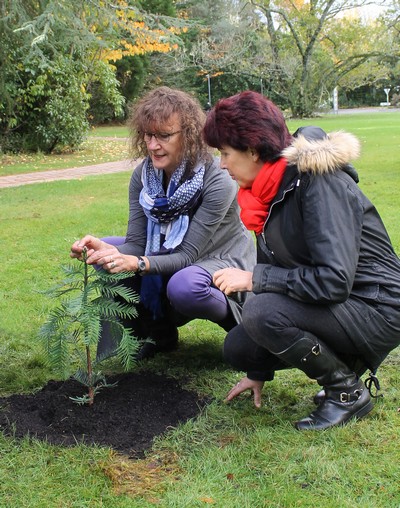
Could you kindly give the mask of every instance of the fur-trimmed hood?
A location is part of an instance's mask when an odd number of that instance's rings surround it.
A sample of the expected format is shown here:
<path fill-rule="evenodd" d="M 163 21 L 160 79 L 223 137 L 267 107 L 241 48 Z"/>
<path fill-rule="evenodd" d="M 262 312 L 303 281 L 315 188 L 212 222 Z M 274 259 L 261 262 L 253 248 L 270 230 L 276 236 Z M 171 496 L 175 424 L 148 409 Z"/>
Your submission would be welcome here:
<path fill-rule="evenodd" d="M 292 144 L 282 151 L 282 156 L 286 158 L 289 164 L 297 165 L 299 172 L 310 172 L 316 174 L 322 174 L 328 172 L 332 172 L 350 165 L 351 161 L 359 157 L 360 153 L 360 142 L 354 135 L 341 131 L 338 131 L 327 134 L 323 139 L 309 139 L 300 133 L 293 140 Z"/>

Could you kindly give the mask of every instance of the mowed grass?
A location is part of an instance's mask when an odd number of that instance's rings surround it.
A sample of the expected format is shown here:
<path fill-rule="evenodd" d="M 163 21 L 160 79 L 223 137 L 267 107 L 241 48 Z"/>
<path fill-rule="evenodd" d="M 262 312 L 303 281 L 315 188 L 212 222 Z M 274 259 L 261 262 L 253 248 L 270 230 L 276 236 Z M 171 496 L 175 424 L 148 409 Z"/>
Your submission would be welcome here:
<path fill-rule="evenodd" d="M 94 127 L 90 132 L 89 137 L 115 138 L 125 138 L 129 136 L 129 132 L 127 127 L 123 123 L 118 125 L 106 125 Z"/>
<path fill-rule="evenodd" d="M 80 446 L 66 449 L 30 439 L 19 440 L 0 435 L 0 507 L 142 508 L 157 506 L 172 508 L 215 506 L 221 508 L 301 507 L 356 508 L 399 508 L 400 442 L 400 351 L 393 352 L 378 371 L 384 394 L 368 417 L 345 427 L 318 433 L 301 433 L 293 429 L 292 422 L 313 410 L 312 397 L 319 387 L 298 370 L 278 372 L 274 381 L 265 384 L 262 409 L 254 409 L 250 396 L 244 396 L 229 405 L 223 402 L 226 392 L 242 377 L 222 362 L 221 354 L 224 332 L 216 325 L 203 321 L 195 321 L 180 329 L 180 347 L 176 352 L 157 357 L 145 367 L 181 379 L 184 387 L 212 397 L 212 402 L 199 417 L 159 437 L 144 460 L 133 461 L 104 448 Z M 2 282 L 0 289 L 0 395 L 37 390 L 55 375 L 47 367 L 36 338 L 38 329 L 52 304 L 39 293 L 61 278 L 59 265 L 69 262 L 69 249 L 72 242 L 86 233 L 101 235 L 124 234 L 128 212 L 127 194 L 130 174 L 126 172 L 63 182 L 30 185 L 0 190 L 0 243 L 2 266 Z M 289 125 L 292 132 L 300 125 L 316 124 L 329 131 L 342 129 L 354 133 L 362 141 L 362 157 L 355 163 L 360 175 L 360 185 L 380 211 L 396 249 L 400 254 L 400 229 L 397 218 L 400 183 L 400 113 L 323 117 Z M 106 371 L 119 370 L 113 361 L 106 365 Z"/>
<path fill-rule="evenodd" d="M 43 171 L 72 168 L 128 159 L 129 158 L 128 147 L 126 140 L 122 138 L 103 138 L 89 137 L 78 150 L 72 152 L 66 151 L 57 154 L 47 155 L 40 153 L 18 154 L 0 154 L 0 177 L 4 176 Z"/>

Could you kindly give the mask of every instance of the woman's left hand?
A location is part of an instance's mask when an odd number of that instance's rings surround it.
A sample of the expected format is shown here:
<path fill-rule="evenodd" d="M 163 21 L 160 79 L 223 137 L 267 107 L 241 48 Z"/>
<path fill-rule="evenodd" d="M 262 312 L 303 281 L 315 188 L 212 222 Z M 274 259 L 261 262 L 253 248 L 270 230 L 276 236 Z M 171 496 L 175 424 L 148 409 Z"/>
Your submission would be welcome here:
<path fill-rule="evenodd" d="M 122 272 L 131 271 L 136 272 L 138 268 L 138 259 L 136 256 L 121 254 L 116 247 L 107 249 L 101 250 L 94 253 L 89 257 L 90 265 L 95 263 L 101 266 L 110 273 L 118 273 Z"/>
<path fill-rule="evenodd" d="M 244 377 L 230 390 L 225 400 L 228 402 L 243 392 L 247 390 L 251 390 L 252 394 L 253 394 L 254 404 L 257 408 L 261 408 L 261 393 L 264 385 L 264 381 L 258 381 L 249 379 L 248 377 Z"/>
<path fill-rule="evenodd" d="M 248 292 L 251 291 L 253 286 L 252 281 L 252 272 L 246 271 L 236 268 L 225 268 L 215 272 L 213 278 L 213 282 L 216 287 L 221 290 L 224 294 L 229 295 L 233 293 L 244 291 Z"/>

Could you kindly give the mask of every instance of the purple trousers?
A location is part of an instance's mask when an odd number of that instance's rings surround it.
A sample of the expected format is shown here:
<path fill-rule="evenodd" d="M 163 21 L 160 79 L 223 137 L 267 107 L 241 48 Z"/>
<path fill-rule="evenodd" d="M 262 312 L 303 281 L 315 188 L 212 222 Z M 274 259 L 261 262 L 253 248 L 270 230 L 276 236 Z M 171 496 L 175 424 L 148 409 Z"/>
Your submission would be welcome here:
<path fill-rule="evenodd" d="M 212 284 L 212 276 L 204 269 L 196 265 L 192 265 L 178 271 L 167 279 L 166 286 L 166 296 L 172 309 L 177 313 L 187 318 L 184 322 L 188 322 L 193 319 L 207 319 L 217 323 L 226 319 L 229 314 L 229 305 L 226 296 Z M 125 237 L 114 237 L 101 238 L 103 241 L 117 247 L 125 242 Z"/>

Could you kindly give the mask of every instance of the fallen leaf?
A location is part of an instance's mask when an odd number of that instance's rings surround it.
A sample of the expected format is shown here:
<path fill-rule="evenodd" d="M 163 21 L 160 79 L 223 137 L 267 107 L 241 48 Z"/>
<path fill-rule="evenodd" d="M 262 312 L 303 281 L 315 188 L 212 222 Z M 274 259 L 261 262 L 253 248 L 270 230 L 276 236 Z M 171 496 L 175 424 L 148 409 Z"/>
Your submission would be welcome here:
<path fill-rule="evenodd" d="M 208 504 L 214 504 L 215 502 L 215 500 L 213 498 L 209 497 L 202 497 L 204 498 L 200 498 L 200 502 L 201 501 Z"/>

